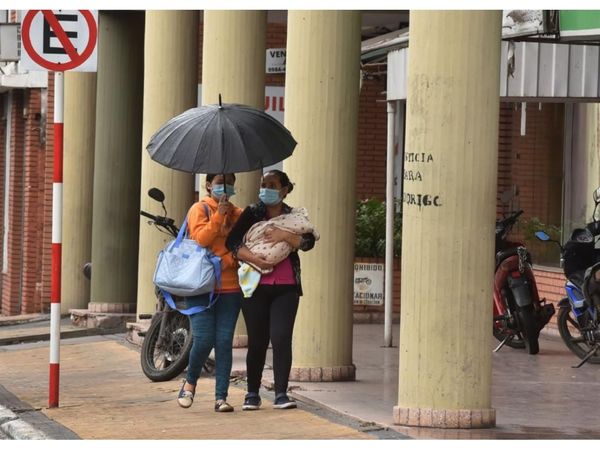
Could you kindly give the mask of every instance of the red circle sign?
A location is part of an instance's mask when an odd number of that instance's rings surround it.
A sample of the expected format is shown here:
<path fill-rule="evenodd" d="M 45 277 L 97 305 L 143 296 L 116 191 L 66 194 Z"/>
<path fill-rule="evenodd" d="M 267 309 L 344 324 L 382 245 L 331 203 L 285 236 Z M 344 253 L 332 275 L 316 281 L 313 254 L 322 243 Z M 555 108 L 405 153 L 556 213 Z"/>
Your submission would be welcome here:
<path fill-rule="evenodd" d="M 79 10 L 86 21 L 89 32 L 89 40 L 87 45 L 83 52 L 79 54 L 70 41 L 55 15 L 51 10 L 30 10 L 23 19 L 22 26 L 22 40 L 23 46 L 31 59 L 39 65 L 49 70 L 58 71 L 64 71 L 76 68 L 82 64 L 88 59 L 95 49 L 97 38 L 97 26 L 93 14 L 88 10 Z M 30 30 L 33 19 L 40 11 L 44 16 L 44 20 L 46 20 L 63 47 L 71 59 L 69 62 L 63 63 L 50 61 L 37 53 L 31 42 Z"/>

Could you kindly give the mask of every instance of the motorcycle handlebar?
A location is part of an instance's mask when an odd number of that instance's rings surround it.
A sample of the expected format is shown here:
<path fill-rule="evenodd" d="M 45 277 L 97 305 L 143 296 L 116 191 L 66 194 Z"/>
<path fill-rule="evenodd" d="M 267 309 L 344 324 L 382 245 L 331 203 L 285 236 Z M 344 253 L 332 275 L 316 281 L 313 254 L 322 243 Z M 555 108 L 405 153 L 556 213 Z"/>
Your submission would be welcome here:
<path fill-rule="evenodd" d="M 157 221 L 157 217 L 153 215 L 142 210 L 140 211 L 140 215 L 144 216 L 153 220 L 153 221 Z"/>
<path fill-rule="evenodd" d="M 141 210 L 140 215 L 144 216 L 150 219 L 158 226 L 162 227 L 168 231 L 171 235 L 176 236 L 179 230 L 174 224 L 174 220 L 168 217 L 156 216 Z"/>

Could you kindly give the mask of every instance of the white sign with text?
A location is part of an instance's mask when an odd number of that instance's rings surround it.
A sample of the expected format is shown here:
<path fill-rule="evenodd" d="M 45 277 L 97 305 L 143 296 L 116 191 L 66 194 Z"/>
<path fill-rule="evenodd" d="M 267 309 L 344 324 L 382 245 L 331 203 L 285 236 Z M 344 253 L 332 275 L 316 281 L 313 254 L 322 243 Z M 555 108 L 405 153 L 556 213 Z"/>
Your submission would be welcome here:
<path fill-rule="evenodd" d="M 384 299 L 384 264 L 368 263 L 354 263 L 354 305 L 383 305 Z"/>

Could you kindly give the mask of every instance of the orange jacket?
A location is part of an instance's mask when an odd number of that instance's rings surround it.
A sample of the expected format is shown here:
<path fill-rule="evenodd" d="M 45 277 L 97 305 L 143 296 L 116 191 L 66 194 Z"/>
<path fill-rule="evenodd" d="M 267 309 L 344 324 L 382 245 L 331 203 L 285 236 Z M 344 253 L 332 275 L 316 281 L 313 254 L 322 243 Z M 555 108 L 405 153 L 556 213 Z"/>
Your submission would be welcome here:
<path fill-rule="evenodd" d="M 218 204 L 212 197 L 206 196 L 192 206 L 188 214 L 188 231 L 190 238 L 194 239 L 202 246 L 207 248 L 216 255 L 221 258 L 221 288 L 218 292 L 233 291 L 240 291 L 237 271 L 238 265 L 231 252 L 226 248 L 225 243 L 227 237 L 231 229 L 238 219 L 242 211 L 242 209 L 235 206 L 226 216 L 221 215 L 217 210 Z M 210 221 L 206 216 L 203 202 L 207 205 L 209 211 Z"/>

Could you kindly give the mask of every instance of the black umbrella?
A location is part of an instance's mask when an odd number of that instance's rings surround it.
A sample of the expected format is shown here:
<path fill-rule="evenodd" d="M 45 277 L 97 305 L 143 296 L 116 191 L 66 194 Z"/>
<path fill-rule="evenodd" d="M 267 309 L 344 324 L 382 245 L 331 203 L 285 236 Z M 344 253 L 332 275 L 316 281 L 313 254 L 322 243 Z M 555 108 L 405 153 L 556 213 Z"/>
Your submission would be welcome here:
<path fill-rule="evenodd" d="M 153 160 L 167 167 L 193 173 L 231 173 L 252 171 L 277 163 L 290 156 L 297 143 L 289 131 L 275 119 L 264 112 L 245 105 L 233 104 L 221 104 L 221 98 L 219 94 L 219 105 L 208 105 L 190 109 L 171 119 L 152 136 L 147 148 Z"/>

